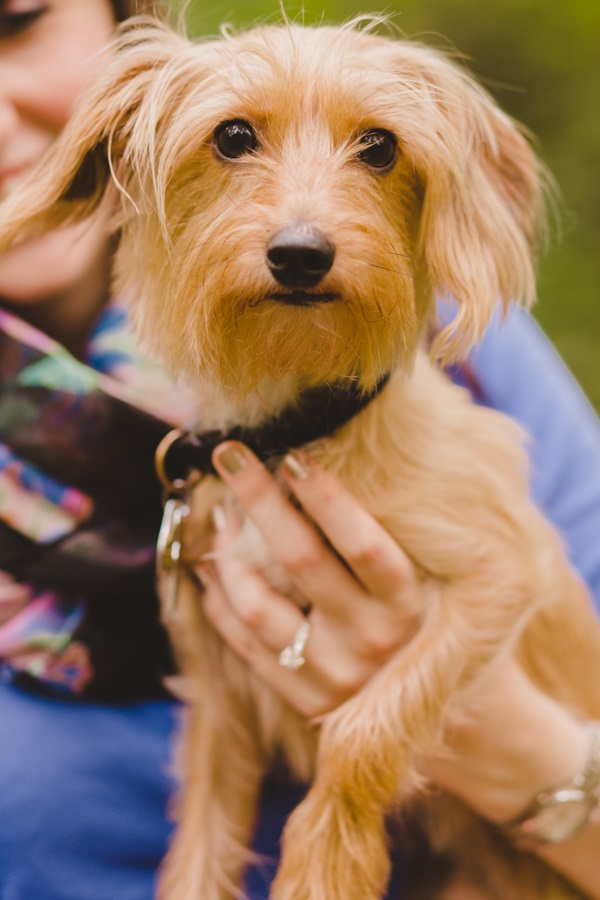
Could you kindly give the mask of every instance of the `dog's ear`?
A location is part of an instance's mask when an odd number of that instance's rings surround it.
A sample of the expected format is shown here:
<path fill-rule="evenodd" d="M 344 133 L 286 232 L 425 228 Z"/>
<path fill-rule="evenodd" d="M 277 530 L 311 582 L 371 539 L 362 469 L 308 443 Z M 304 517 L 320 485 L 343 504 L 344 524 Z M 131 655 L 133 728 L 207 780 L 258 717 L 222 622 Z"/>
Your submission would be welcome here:
<path fill-rule="evenodd" d="M 81 98 L 65 128 L 35 169 L 0 206 L 0 254 L 23 240 L 43 234 L 64 223 L 83 220 L 97 208 L 126 148 L 132 119 L 143 100 L 152 77 L 173 54 L 173 44 L 183 39 L 159 23 L 146 18 L 140 18 L 122 27 L 109 50 L 106 64 Z"/>
<path fill-rule="evenodd" d="M 428 279 L 438 296 L 449 296 L 458 304 L 453 322 L 437 334 L 431 352 L 443 361 L 459 358 L 481 337 L 495 308 L 501 304 L 505 312 L 511 303 L 531 304 L 535 298 L 535 265 L 543 217 L 543 169 L 519 127 L 500 110 L 488 94 L 459 66 L 426 48 L 417 48 L 410 77 L 418 96 L 415 123 L 415 165 L 420 168 L 423 196 L 419 236 L 419 255 L 426 262 Z"/>

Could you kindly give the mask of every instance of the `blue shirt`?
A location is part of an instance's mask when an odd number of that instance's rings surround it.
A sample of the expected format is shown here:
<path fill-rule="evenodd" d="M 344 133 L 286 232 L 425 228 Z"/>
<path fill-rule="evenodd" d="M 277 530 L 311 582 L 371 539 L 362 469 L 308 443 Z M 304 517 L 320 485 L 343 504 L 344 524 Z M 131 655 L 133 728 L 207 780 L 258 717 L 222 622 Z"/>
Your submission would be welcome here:
<path fill-rule="evenodd" d="M 91 704 L 74 699 L 25 692 L 10 684 L 0 684 L 0 900 L 152 900 L 157 869 L 171 829 L 166 813 L 172 783 L 170 768 L 172 734 L 179 710 L 176 704 L 162 701 L 116 706 Z M 501 329 L 490 327 L 479 350 L 470 355 L 469 368 L 477 385 L 478 399 L 520 420 L 531 434 L 532 494 L 540 506 L 563 534 L 573 563 L 589 585 L 600 610 L 600 428 L 596 416 L 556 354 L 528 315 L 515 312 Z M 266 788 L 255 846 L 267 854 L 276 855 L 278 837 L 287 814 L 300 797 L 293 788 Z M 267 884 L 274 865 L 249 874 L 248 885 L 252 900 L 267 898 Z"/>

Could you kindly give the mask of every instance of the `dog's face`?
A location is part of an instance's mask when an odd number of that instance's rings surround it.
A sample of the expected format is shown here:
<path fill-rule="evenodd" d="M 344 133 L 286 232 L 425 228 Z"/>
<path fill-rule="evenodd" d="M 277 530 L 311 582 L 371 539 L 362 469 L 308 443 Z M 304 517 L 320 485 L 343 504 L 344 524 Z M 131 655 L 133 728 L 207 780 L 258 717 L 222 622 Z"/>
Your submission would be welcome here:
<path fill-rule="evenodd" d="M 497 301 L 528 300 L 534 291 L 531 258 L 539 196 L 536 159 L 514 126 L 463 72 L 432 50 L 349 28 L 268 27 L 197 45 L 156 25 L 124 30 L 104 77 L 87 96 L 50 157 L 43 172 L 0 219 L 0 248 L 39 222 L 47 228 L 72 215 L 83 216 L 97 203 L 113 172 L 121 190 L 115 223 L 122 231 L 116 274 L 119 289 L 136 295 L 134 315 L 141 338 L 159 360 L 177 374 L 215 382 L 243 397 L 267 384 L 288 384 L 289 389 L 351 378 L 368 389 L 384 373 L 398 366 L 409 368 L 438 292 L 452 294 L 460 310 L 454 328 L 442 334 L 437 347 L 449 356 L 463 351 L 480 335 Z"/>

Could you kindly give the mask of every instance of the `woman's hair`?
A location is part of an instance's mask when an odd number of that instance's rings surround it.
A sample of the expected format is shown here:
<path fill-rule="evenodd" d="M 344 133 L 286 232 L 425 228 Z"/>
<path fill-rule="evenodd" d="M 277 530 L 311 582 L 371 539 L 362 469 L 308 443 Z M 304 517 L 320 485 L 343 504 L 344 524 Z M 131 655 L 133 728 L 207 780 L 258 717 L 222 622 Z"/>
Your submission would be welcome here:
<path fill-rule="evenodd" d="M 164 8 L 160 0 L 111 0 L 116 21 L 122 21 L 128 17 L 140 13 L 148 13 L 152 12 L 160 15 L 164 15 Z"/>

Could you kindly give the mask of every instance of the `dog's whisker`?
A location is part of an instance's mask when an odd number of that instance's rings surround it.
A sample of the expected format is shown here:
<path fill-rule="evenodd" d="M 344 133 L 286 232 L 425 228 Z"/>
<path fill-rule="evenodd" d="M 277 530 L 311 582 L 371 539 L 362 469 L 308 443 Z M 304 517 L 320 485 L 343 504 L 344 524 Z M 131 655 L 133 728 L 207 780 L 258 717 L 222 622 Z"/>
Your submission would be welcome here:
<path fill-rule="evenodd" d="M 434 271 L 442 275 L 445 273 L 437 266 L 429 262 L 422 257 L 418 257 L 398 251 L 390 250 L 386 248 L 385 252 L 391 256 L 398 256 L 411 262 L 414 262 L 418 265 Z"/>
<path fill-rule="evenodd" d="M 430 280 L 416 275 L 411 269 L 405 270 L 398 267 L 386 266 L 382 264 L 375 263 L 371 261 L 367 261 L 367 265 L 372 268 L 387 272 L 391 274 L 404 276 L 410 278 L 415 284 L 422 284 L 430 287 L 434 287 L 434 283 Z"/>

